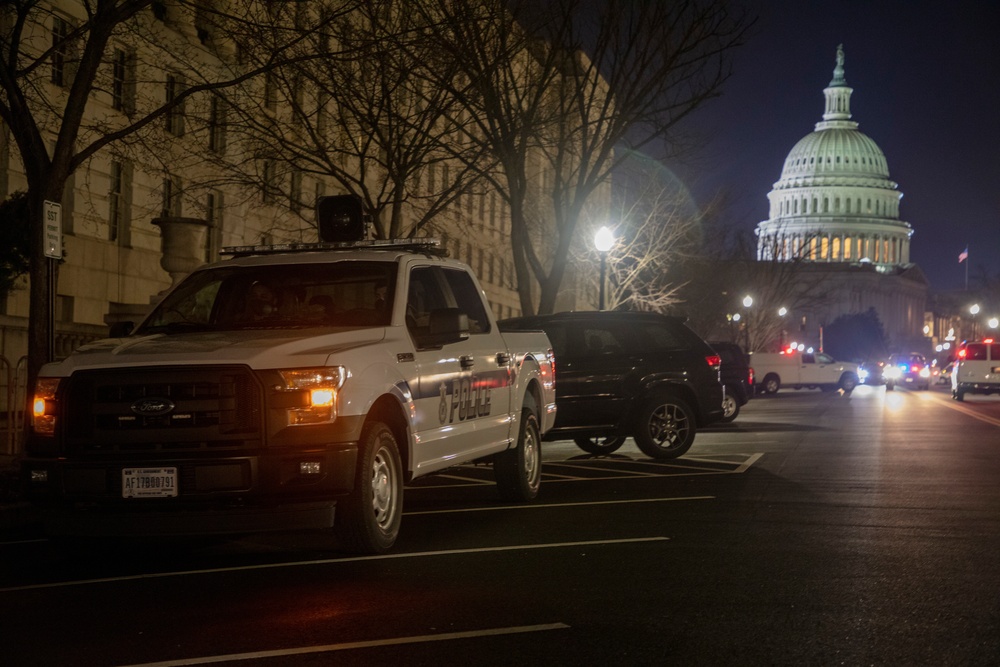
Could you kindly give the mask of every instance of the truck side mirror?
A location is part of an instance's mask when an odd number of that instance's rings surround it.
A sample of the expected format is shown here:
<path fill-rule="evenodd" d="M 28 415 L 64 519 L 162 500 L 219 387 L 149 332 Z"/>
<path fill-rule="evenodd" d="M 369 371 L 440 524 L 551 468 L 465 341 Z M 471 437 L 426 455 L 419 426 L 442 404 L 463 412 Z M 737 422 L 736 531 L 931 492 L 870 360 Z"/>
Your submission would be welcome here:
<path fill-rule="evenodd" d="M 429 315 L 428 332 L 420 335 L 418 341 L 420 348 L 433 348 L 467 339 L 470 331 L 468 315 L 456 307 L 432 310 Z"/>

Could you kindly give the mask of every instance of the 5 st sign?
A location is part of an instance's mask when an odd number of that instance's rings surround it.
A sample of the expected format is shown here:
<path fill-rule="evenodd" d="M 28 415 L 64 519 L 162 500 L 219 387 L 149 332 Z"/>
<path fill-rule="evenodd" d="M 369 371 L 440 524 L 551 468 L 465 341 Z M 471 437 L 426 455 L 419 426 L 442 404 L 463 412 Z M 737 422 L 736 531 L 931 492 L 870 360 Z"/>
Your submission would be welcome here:
<path fill-rule="evenodd" d="M 55 259 L 62 259 L 63 254 L 62 249 L 61 210 L 61 204 L 50 201 L 44 201 L 43 212 L 45 257 Z"/>

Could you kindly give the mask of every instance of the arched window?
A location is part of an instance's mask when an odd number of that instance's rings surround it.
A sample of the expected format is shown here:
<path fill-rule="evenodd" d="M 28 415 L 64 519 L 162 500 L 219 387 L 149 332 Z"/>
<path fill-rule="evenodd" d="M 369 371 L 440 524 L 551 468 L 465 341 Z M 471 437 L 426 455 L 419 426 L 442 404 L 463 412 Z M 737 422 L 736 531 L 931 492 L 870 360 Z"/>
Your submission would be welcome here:
<path fill-rule="evenodd" d="M 832 250 L 832 259 L 837 260 L 841 260 L 841 241 L 840 237 L 836 237 L 833 239 Z"/>

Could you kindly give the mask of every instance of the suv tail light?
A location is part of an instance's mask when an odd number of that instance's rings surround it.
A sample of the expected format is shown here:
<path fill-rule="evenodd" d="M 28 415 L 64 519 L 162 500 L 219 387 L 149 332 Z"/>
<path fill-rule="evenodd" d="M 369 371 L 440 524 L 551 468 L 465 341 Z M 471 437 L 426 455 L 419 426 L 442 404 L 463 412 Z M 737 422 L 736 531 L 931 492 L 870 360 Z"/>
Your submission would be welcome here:
<path fill-rule="evenodd" d="M 752 367 L 748 367 L 748 383 L 751 387 L 754 383 L 754 370 Z"/>
<path fill-rule="evenodd" d="M 705 359 L 708 365 L 716 370 L 719 370 L 721 363 L 721 357 L 718 355 L 706 355 Z"/>

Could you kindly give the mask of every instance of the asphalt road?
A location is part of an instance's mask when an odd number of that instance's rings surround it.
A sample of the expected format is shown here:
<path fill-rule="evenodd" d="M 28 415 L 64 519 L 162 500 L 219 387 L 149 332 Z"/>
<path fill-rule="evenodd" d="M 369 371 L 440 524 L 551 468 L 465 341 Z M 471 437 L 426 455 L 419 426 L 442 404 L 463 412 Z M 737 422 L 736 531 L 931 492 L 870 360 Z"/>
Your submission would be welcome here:
<path fill-rule="evenodd" d="M 403 528 L 396 549 L 386 557 L 351 558 L 332 550 L 326 536 L 310 533 L 255 536 L 213 544 L 139 547 L 125 545 L 72 553 L 24 531 L 0 536 L 0 665 L 457 665 L 996 665 L 1000 658 L 1000 397 L 971 397 L 959 405 L 939 389 L 923 392 L 860 387 L 851 395 L 793 390 L 753 400 L 734 423 L 702 431 L 687 456 L 667 463 L 645 459 L 630 442 L 612 458 L 591 458 L 569 443 L 546 443 L 542 496 L 534 505 L 510 506 L 498 501 L 488 468 L 460 467 L 408 488 Z"/>

